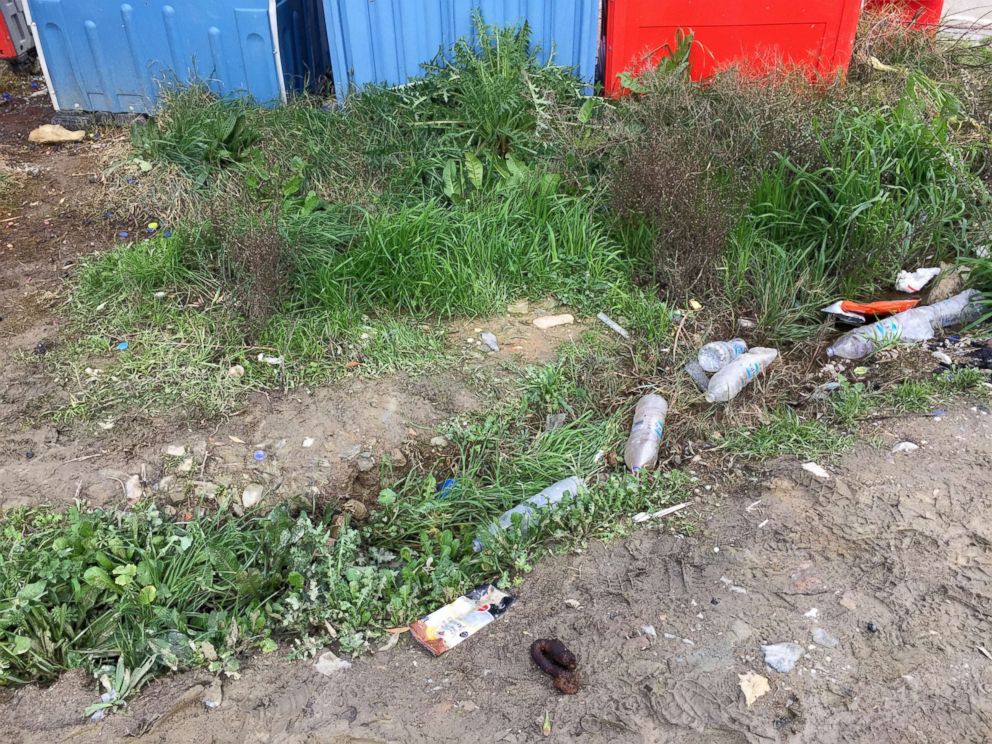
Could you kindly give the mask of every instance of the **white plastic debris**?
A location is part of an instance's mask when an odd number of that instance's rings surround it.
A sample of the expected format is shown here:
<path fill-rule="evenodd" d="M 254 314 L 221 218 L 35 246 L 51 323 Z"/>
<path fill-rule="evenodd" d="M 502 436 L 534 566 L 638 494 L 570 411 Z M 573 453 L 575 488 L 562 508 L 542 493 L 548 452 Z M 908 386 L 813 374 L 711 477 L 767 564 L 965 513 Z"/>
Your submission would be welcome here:
<path fill-rule="evenodd" d="M 830 479 L 830 474 L 821 466 L 814 462 L 808 462 L 801 465 L 802 469 L 821 479 Z"/>
<path fill-rule="evenodd" d="M 804 653 L 804 649 L 799 644 L 788 642 L 768 645 L 762 645 L 765 663 L 772 669 L 781 673 L 788 673 L 792 671 L 798 661 Z"/>
<path fill-rule="evenodd" d="M 897 276 L 895 284 L 895 288 L 899 291 L 912 294 L 920 292 L 928 283 L 941 273 L 941 269 L 937 267 L 930 268 L 921 268 L 911 272 L 901 271 Z"/>
<path fill-rule="evenodd" d="M 546 330 L 552 328 L 563 325 L 569 325 L 574 323 L 574 317 L 570 314 L 562 314 L 553 316 L 543 316 L 538 318 L 533 321 L 534 326 L 542 330 Z"/>
<path fill-rule="evenodd" d="M 894 446 L 891 451 L 894 453 L 908 453 L 919 449 L 919 445 L 908 441 L 903 441 Z"/>
<path fill-rule="evenodd" d="M 500 348 L 496 336 L 490 332 L 483 332 L 479 335 L 482 341 L 492 352 L 499 352 Z"/>
<path fill-rule="evenodd" d="M 332 652 L 329 651 L 322 654 L 318 659 L 314 665 L 314 670 L 325 676 L 332 676 L 339 672 L 347 670 L 352 666 L 351 662 L 339 658 Z"/>

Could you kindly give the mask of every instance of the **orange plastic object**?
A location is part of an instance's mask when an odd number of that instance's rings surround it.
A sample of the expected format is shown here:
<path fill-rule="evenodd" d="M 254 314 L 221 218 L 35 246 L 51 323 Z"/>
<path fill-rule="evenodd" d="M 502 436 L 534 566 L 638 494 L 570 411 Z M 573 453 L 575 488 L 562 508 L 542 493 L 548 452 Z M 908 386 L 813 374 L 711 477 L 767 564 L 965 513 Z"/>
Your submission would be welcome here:
<path fill-rule="evenodd" d="M 16 59 L 18 55 L 17 49 L 12 38 L 5 19 L 2 13 L 0 13 L 0 59 Z"/>
<path fill-rule="evenodd" d="M 675 47 L 679 33 L 693 34 L 694 42 L 690 56 L 691 74 L 694 79 L 702 79 L 725 67 L 737 64 L 758 73 L 784 65 L 805 67 L 812 77 L 832 77 L 845 74 L 850 61 L 862 0 L 678 0 L 608 0 L 605 66 L 605 90 L 614 97 L 624 92 L 617 76 L 626 71 L 637 73 L 656 64 Z"/>
<path fill-rule="evenodd" d="M 908 25 L 918 28 L 934 27 L 939 26 L 943 14 L 944 0 L 867 0 L 865 4 L 865 10 L 878 10 L 893 6 L 901 8 Z"/>
<path fill-rule="evenodd" d="M 849 313 L 856 313 L 864 315 L 871 315 L 875 316 L 896 314 L 911 309 L 920 303 L 920 299 L 908 299 L 910 300 L 880 301 L 868 303 L 860 303 L 844 300 L 839 303 L 842 310 Z"/>

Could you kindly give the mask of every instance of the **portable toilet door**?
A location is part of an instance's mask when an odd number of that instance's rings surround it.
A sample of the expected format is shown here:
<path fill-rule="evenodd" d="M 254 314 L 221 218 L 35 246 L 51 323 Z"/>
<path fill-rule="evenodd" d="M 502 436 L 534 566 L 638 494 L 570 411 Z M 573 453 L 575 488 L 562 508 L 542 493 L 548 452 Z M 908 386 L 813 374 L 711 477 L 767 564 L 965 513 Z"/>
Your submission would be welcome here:
<path fill-rule="evenodd" d="M 201 83 L 220 97 L 249 96 L 262 105 L 275 105 L 286 100 L 288 88 L 300 87 L 304 79 L 316 79 L 324 70 L 313 69 L 313 54 L 314 24 L 305 20 L 321 9 L 313 0 L 134 0 L 127 2 L 101 0 L 27 0 L 26 8 L 55 110 L 63 112 L 105 112 L 121 114 L 152 114 L 164 89 L 178 85 Z M 284 59 L 280 41 L 288 42 L 290 56 Z M 329 58 L 317 64 L 329 71 Z"/>

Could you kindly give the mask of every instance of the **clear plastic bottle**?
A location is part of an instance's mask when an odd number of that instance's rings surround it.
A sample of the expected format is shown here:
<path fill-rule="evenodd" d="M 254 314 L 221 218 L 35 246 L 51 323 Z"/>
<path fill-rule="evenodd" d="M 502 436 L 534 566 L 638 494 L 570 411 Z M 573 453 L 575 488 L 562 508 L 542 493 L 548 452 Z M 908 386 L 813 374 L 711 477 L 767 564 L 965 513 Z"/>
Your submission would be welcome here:
<path fill-rule="evenodd" d="M 700 391 L 705 393 L 708 388 L 709 382 L 709 376 L 702 368 L 696 360 L 690 360 L 685 366 L 685 371 L 693 381 L 696 386 Z"/>
<path fill-rule="evenodd" d="M 521 530 L 526 531 L 536 511 L 550 507 L 558 503 L 567 495 L 575 496 L 586 488 L 584 478 L 573 476 L 555 483 L 513 508 L 503 513 L 489 529 L 490 533 L 495 534 L 512 526 L 514 514 L 521 514 Z M 476 552 L 481 551 L 483 547 L 482 541 L 477 537 L 473 542 L 473 546 Z"/>
<path fill-rule="evenodd" d="M 631 472 L 635 473 L 644 468 L 651 468 L 656 464 L 668 409 L 667 401 L 659 395 L 649 394 L 640 399 L 635 408 L 632 427 L 625 449 L 624 460 Z"/>
<path fill-rule="evenodd" d="M 698 362 L 704 371 L 711 373 L 717 372 L 743 354 L 747 352 L 748 347 L 744 339 L 736 338 L 729 341 L 718 341 L 705 344 L 698 352 Z"/>
<path fill-rule="evenodd" d="M 897 343 L 911 343 L 924 341 L 933 337 L 938 329 L 974 320 L 980 315 L 981 307 L 976 301 L 979 293 L 975 290 L 967 290 L 946 300 L 927 306 L 914 308 L 849 332 L 836 341 L 827 351 L 828 356 L 835 356 L 852 360 L 860 359 L 870 355 L 880 347 Z"/>
<path fill-rule="evenodd" d="M 736 359 L 713 376 L 710 381 L 706 396 L 707 402 L 728 402 L 737 396 L 743 388 L 747 385 L 774 361 L 778 355 L 777 350 L 763 347 L 756 347 Z"/>

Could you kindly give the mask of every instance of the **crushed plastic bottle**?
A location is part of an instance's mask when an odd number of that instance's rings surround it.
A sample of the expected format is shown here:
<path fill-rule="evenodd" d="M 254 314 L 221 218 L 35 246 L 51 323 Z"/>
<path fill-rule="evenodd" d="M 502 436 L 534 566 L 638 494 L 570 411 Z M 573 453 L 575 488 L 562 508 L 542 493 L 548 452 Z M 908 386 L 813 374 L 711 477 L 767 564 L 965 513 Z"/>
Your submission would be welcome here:
<path fill-rule="evenodd" d="M 539 510 L 548 508 L 558 503 L 567 495 L 575 496 L 585 489 L 585 480 L 578 476 L 572 476 L 555 483 L 513 508 L 503 513 L 494 524 L 490 525 L 489 532 L 494 535 L 511 527 L 513 523 L 513 517 L 516 513 L 521 515 L 520 531 L 526 531 L 535 514 Z M 474 551 L 478 552 L 483 549 L 482 539 L 476 538 L 473 542 Z"/>
<path fill-rule="evenodd" d="M 624 460 L 631 472 L 635 473 L 644 468 L 651 468 L 656 464 L 668 409 L 667 401 L 659 395 L 651 394 L 644 396 L 639 400 L 635 409 L 631 431 L 625 449 Z"/>
<path fill-rule="evenodd" d="M 743 354 L 747 352 L 748 347 L 744 339 L 736 338 L 729 341 L 718 341 L 705 344 L 698 352 L 698 363 L 703 370 L 709 373 L 717 372 Z"/>
<path fill-rule="evenodd" d="M 732 362 L 715 374 L 711 379 L 706 395 L 706 401 L 711 402 L 727 402 L 733 399 L 754 379 L 778 357 L 778 350 L 762 347 L 755 347 Z"/>
<path fill-rule="evenodd" d="M 685 371 L 693 381 L 696 386 L 700 391 L 705 393 L 708 388 L 710 379 L 708 374 L 701 367 L 696 360 L 692 360 L 685 365 Z"/>
<path fill-rule="evenodd" d="M 869 356 L 881 347 L 898 343 L 911 343 L 925 341 L 933 337 L 938 329 L 975 320 L 982 312 L 981 306 L 975 301 L 979 293 L 975 290 L 967 290 L 946 300 L 924 307 L 917 307 L 854 330 L 844 335 L 827 349 L 828 356 L 856 360 Z"/>

